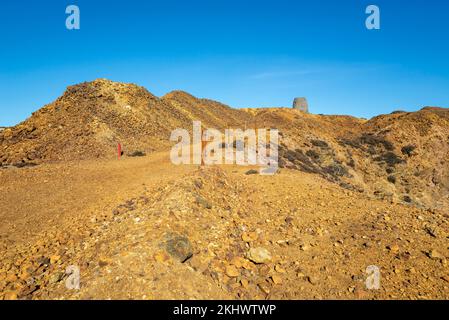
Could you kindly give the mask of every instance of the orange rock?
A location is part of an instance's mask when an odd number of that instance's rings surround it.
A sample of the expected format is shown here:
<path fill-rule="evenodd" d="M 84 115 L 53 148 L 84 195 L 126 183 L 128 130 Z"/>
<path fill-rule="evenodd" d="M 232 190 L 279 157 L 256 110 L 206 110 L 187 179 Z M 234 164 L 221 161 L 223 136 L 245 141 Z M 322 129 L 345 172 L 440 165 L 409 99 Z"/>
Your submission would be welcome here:
<path fill-rule="evenodd" d="M 231 261 L 230 263 L 238 268 L 239 268 L 243 267 L 245 263 L 245 259 L 241 257 L 234 257 Z"/>
<path fill-rule="evenodd" d="M 58 255 L 52 255 L 50 258 L 50 263 L 53 264 L 54 264 L 60 261 L 61 257 Z"/>
<path fill-rule="evenodd" d="M 244 232 L 242 235 L 242 240 L 246 242 L 252 242 L 257 240 L 258 238 L 258 234 L 255 232 Z"/>
<path fill-rule="evenodd" d="M 250 261 L 246 259 L 243 259 L 242 262 L 242 267 L 247 270 L 252 270 L 254 268 L 254 264 Z"/>
<path fill-rule="evenodd" d="M 6 292 L 4 296 L 4 300 L 17 300 L 18 298 L 18 297 L 17 293 L 12 291 L 13 292 Z"/>
<path fill-rule="evenodd" d="M 228 265 L 226 268 L 226 275 L 230 277 L 237 277 L 241 274 L 240 273 L 237 268 L 233 265 Z"/>
<path fill-rule="evenodd" d="M 270 289 L 268 285 L 265 283 L 259 283 L 258 286 L 263 293 L 268 294 L 270 293 Z"/>
<path fill-rule="evenodd" d="M 367 291 L 360 289 L 356 288 L 354 294 L 355 292 L 355 296 L 359 299 L 368 299 L 369 297 L 369 293 Z"/>
<path fill-rule="evenodd" d="M 275 267 L 275 271 L 277 271 L 279 273 L 286 273 L 286 270 L 281 267 L 280 265 L 276 265 Z"/>
<path fill-rule="evenodd" d="M 164 251 L 159 251 L 154 255 L 154 259 L 158 262 L 163 263 L 167 262 L 170 258 L 168 254 Z"/>
<path fill-rule="evenodd" d="M 398 245 L 397 244 L 391 245 L 386 248 L 388 249 L 394 254 L 398 253 L 400 249 Z"/>
<path fill-rule="evenodd" d="M 14 282 L 18 280 L 18 278 L 15 274 L 11 273 L 7 275 L 5 280 L 7 281 L 5 282 Z"/>
<path fill-rule="evenodd" d="M 281 284 L 282 282 L 282 278 L 280 276 L 276 275 L 272 275 L 271 278 L 274 284 Z"/>
<path fill-rule="evenodd" d="M 23 272 L 19 274 L 19 279 L 22 280 L 27 280 L 30 276 L 31 275 L 27 272 Z"/>

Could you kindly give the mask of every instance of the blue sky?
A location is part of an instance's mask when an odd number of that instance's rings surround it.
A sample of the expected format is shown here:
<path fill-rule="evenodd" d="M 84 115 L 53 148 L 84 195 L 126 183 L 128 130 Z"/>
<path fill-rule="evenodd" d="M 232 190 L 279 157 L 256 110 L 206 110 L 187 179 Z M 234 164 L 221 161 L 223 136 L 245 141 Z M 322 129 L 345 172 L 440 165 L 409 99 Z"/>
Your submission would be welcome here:
<path fill-rule="evenodd" d="M 140 84 L 159 97 L 174 89 L 185 90 L 197 96 L 214 99 L 236 107 L 291 106 L 294 96 L 307 96 L 312 113 L 349 114 L 367 118 L 399 109 L 413 111 L 427 105 L 449 106 L 449 0 L 371 0 L 320 1 L 282 0 L 206 0 L 161 1 L 145 0 L 112 1 L 78 0 L 64 1 L 36 0 L 24 1 L 2 0 L 0 6 L 0 126 L 14 125 L 26 119 L 34 111 L 60 96 L 68 85 L 100 78 Z M 381 12 L 381 30 L 366 30 L 365 25 L 365 8 L 371 4 L 379 5 Z M 77 4 L 81 11 L 81 30 L 65 29 L 65 7 L 71 4 Z"/>

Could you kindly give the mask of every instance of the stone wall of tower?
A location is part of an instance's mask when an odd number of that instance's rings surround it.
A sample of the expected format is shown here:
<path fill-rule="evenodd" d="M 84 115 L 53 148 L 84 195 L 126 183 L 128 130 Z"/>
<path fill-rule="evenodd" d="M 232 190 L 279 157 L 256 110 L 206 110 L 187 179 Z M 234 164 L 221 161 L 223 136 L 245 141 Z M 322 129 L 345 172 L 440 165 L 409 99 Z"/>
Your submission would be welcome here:
<path fill-rule="evenodd" d="M 306 98 L 302 97 L 298 97 L 300 98 L 295 98 L 293 104 L 293 108 L 299 110 L 303 112 L 309 113 L 308 103 Z"/>

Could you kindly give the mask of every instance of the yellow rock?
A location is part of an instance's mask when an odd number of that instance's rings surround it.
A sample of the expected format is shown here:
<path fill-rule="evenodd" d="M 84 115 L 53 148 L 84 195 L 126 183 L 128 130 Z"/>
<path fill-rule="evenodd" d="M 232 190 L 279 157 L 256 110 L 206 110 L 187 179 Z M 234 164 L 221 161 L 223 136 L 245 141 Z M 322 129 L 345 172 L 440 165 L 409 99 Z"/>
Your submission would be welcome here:
<path fill-rule="evenodd" d="M 254 263 L 261 264 L 270 262 L 272 259 L 270 252 L 266 249 L 262 247 L 258 247 L 256 248 L 251 248 L 248 252 L 248 256 L 249 260 L 253 261 Z"/>
<path fill-rule="evenodd" d="M 17 293 L 15 292 L 6 292 L 4 296 L 4 300 L 17 300 L 18 298 Z"/>
<path fill-rule="evenodd" d="M 250 261 L 246 259 L 245 260 L 244 258 L 242 267 L 247 270 L 252 270 L 254 266 L 254 264 Z"/>
<path fill-rule="evenodd" d="M 50 263 L 53 264 L 54 264 L 60 261 L 61 257 L 58 255 L 52 255 L 50 258 Z"/>
<path fill-rule="evenodd" d="M 398 245 L 396 244 L 388 246 L 388 249 L 393 253 L 398 253 L 400 249 Z"/>
<path fill-rule="evenodd" d="M 271 278 L 274 284 L 281 284 L 282 282 L 282 278 L 280 276 L 276 275 L 272 275 Z"/>
<path fill-rule="evenodd" d="M 238 283 L 233 283 L 228 286 L 232 289 L 230 290 L 235 290 L 240 287 L 240 284 Z"/>
<path fill-rule="evenodd" d="M 222 279 L 221 279 L 224 284 L 227 284 L 230 280 L 231 278 L 228 276 L 227 275 L 223 275 Z"/>
<path fill-rule="evenodd" d="M 252 242 L 257 240 L 258 238 L 258 234 L 255 232 L 244 232 L 242 235 L 242 240 L 246 242 Z"/>
<path fill-rule="evenodd" d="M 270 293 L 270 289 L 268 285 L 265 283 L 259 283 L 258 286 L 263 293 L 268 294 Z"/>
<path fill-rule="evenodd" d="M 12 273 L 11 273 L 7 275 L 5 280 L 7 281 L 5 282 L 14 282 L 18 279 L 16 275 Z"/>
<path fill-rule="evenodd" d="M 231 260 L 231 264 L 237 267 L 238 268 L 242 268 L 245 263 L 245 259 L 241 257 L 235 257 Z"/>
<path fill-rule="evenodd" d="M 286 273 L 286 270 L 281 267 L 280 265 L 276 265 L 275 267 L 275 271 L 277 271 L 279 273 Z"/>
<path fill-rule="evenodd" d="M 226 275 L 230 277 L 238 277 L 240 274 L 239 270 L 233 265 L 228 265 L 226 268 Z"/>
<path fill-rule="evenodd" d="M 19 274 L 19 279 L 22 280 L 27 280 L 30 276 L 31 275 L 27 272 L 21 272 L 23 273 Z"/>
<path fill-rule="evenodd" d="M 159 251 L 154 255 L 154 259 L 158 262 L 162 263 L 167 262 L 170 258 L 168 254 L 164 251 Z"/>

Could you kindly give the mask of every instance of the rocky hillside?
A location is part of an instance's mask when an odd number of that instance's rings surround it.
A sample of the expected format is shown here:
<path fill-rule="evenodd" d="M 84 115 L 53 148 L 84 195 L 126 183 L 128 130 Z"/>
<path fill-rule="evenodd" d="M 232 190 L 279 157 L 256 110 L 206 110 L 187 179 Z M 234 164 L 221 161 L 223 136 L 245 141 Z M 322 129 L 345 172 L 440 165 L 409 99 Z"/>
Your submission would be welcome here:
<path fill-rule="evenodd" d="M 204 126 L 221 129 L 229 127 L 248 128 L 255 127 L 278 128 L 281 134 L 280 159 L 281 167 L 299 170 L 316 174 L 345 188 L 389 201 L 407 203 L 426 208 L 449 209 L 449 168 L 447 161 L 449 154 L 449 110 L 440 108 L 425 108 L 417 112 L 396 112 L 367 120 L 346 116 L 313 115 L 286 108 L 252 109 L 234 109 L 215 101 L 197 98 L 183 91 L 174 91 L 160 98 L 156 97 L 143 88 L 132 84 L 124 84 L 101 79 L 69 87 L 63 95 L 54 102 L 42 108 L 21 124 L 0 132 L 0 164 L 21 166 L 51 161 L 108 158 L 116 157 L 117 142 L 122 144 L 126 155 L 138 151 L 146 153 L 168 149 L 170 145 L 169 138 L 171 131 L 176 128 L 191 129 L 193 120 L 201 120 Z"/>
<path fill-rule="evenodd" d="M 166 122 L 160 121 L 158 115 L 162 114 L 166 116 L 166 120 L 182 119 L 182 115 L 176 115 L 176 110 L 168 110 L 158 99 L 143 88 L 133 85 L 128 85 L 102 80 L 98 80 L 90 83 L 84 83 L 68 88 L 64 94 L 54 102 L 37 111 L 27 120 L 13 128 L 3 131 L 0 136 L 0 143 L 3 151 L 0 157 L 0 162 L 9 164 L 61 160 L 83 159 L 109 156 L 113 156 L 119 142 L 127 145 L 130 149 L 137 148 L 142 148 L 146 149 L 164 142 L 161 137 L 168 134 L 168 127 Z"/>
<path fill-rule="evenodd" d="M 162 97 L 163 101 L 170 105 L 186 117 L 193 120 L 201 120 L 204 126 L 210 128 L 222 129 L 232 127 L 244 128 L 245 124 L 251 124 L 254 118 L 248 113 L 237 109 L 233 109 L 226 105 L 209 99 L 199 99 L 185 92 L 179 91 L 174 91 Z"/>
<path fill-rule="evenodd" d="M 247 299 L 251 300 L 288 299 L 447 299 L 449 295 L 449 275 L 447 270 L 449 217 L 446 213 L 421 209 L 369 198 L 357 192 L 336 188 L 334 184 L 312 174 L 286 169 L 274 176 L 246 175 L 247 168 L 229 166 L 217 167 L 173 166 L 166 157 L 153 159 L 148 157 L 101 163 L 93 160 L 68 165 L 62 163 L 21 170 L 3 170 L 0 175 L 6 186 L 0 185 L 0 192 L 8 198 L 0 198 L 0 217 L 4 223 L 0 227 L 0 299 Z M 365 287 L 366 267 L 376 265 L 381 270 L 381 289 L 369 290 Z M 80 290 L 67 290 L 67 266 L 79 266 L 81 281 Z M 30 194 L 25 204 L 12 199 L 24 199 L 18 190 L 26 190 Z M 52 181 L 41 188 L 42 179 Z M 54 205 L 45 207 L 42 198 Z M 71 188 L 64 187 L 68 179 Z"/>
<path fill-rule="evenodd" d="M 159 98 L 136 85 L 97 80 L 68 88 L 61 98 L 39 110 L 23 123 L 0 133 L 0 299 L 354 299 L 449 299 L 449 260 L 449 175 L 447 162 L 449 149 L 449 109 L 425 108 L 417 112 L 396 112 L 367 120 L 346 116 L 331 116 L 308 114 L 288 108 L 234 109 L 215 101 L 197 98 L 178 90 Z M 170 134 L 174 128 L 192 128 L 192 120 L 200 120 L 205 127 L 276 128 L 280 131 L 280 169 L 274 176 L 258 175 L 256 166 L 218 165 L 210 166 L 174 165 L 169 158 Z M 381 275 L 378 289 L 366 288 L 368 266 L 376 266 Z M 80 289 L 69 289 L 67 267 L 77 267 L 80 273 Z M 118 142 L 123 145 L 125 156 L 119 162 L 115 159 Z M 136 150 L 147 156 L 129 158 Z"/>
<path fill-rule="evenodd" d="M 279 110 L 272 112 L 260 111 L 259 116 L 270 123 L 274 122 L 282 130 L 283 136 L 281 148 L 281 166 L 300 170 L 317 174 L 345 188 L 357 191 L 390 201 L 414 204 L 421 207 L 445 209 L 449 208 L 449 168 L 447 160 L 449 155 L 449 110 L 440 108 L 425 108 L 417 112 L 409 113 L 397 113 L 379 116 L 367 121 L 344 116 L 291 115 L 291 110 Z"/>
<path fill-rule="evenodd" d="M 224 120 L 229 118 L 235 122 L 248 116 L 245 112 L 235 110 L 217 102 L 197 98 L 181 92 L 173 92 L 160 99 L 142 87 L 132 84 L 126 84 L 101 79 L 69 87 L 63 95 L 55 101 L 34 113 L 30 118 L 18 125 L 0 132 L 0 165 L 14 164 L 21 166 L 29 164 L 52 161 L 106 158 L 112 158 L 116 156 L 117 143 L 121 143 L 126 154 L 138 151 L 149 152 L 170 147 L 169 139 L 171 131 L 176 128 L 192 128 L 192 120 L 200 120 L 206 125 L 223 126 Z"/>

